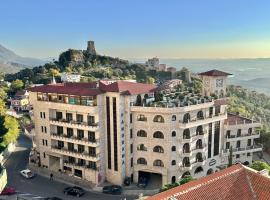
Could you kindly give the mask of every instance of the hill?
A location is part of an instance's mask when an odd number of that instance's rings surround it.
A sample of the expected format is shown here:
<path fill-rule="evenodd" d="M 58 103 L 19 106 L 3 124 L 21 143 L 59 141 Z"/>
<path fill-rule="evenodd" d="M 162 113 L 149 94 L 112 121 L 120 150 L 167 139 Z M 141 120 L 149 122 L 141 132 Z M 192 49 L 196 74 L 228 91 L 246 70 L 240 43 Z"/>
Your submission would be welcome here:
<path fill-rule="evenodd" d="M 35 66 L 44 64 L 46 62 L 44 61 L 39 59 L 23 57 L 20 56 L 0 44 L 0 70 L 1 72 L 10 73 L 14 73 L 19 71 L 25 68 L 31 68 Z"/>

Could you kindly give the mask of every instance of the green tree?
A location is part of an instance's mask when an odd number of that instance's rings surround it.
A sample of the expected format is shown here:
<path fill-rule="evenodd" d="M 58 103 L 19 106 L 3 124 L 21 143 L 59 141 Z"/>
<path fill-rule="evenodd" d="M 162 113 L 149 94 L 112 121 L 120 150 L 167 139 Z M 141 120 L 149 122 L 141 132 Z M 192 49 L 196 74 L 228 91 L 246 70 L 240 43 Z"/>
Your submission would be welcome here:
<path fill-rule="evenodd" d="M 155 83 L 155 79 L 153 77 L 149 76 L 147 76 L 146 79 L 146 83 L 149 84 L 154 84 Z"/>
<path fill-rule="evenodd" d="M 0 116 L 1 116 L 5 115 L 6 111 L 6 108 L 5 103 L 3 99 L 0 99 Z"/>
<path fill-rule="evenodd" d="M 2 142 L 4 146 L 6 146 L 10 143 L 15 142 L 19 134 L 19 124 L 17 120 L 13 117 L 7 115 L 6 117 L 5 115 L 5 119 L 4 124 L 5 128 L 7 131 L 5 135 L 3 137 L 3 142 Z"/>
<path fill-rule="evenodd" d="M 54 76 L 55 77 L 60 75 L 59 70 L 51 68 L 50 71 L 50 76 Z"/>
<path fill-rule="evenodd" d="M 256 170 L 259 171 L 266 169 L 270 172 L 270 167 L 267 163 L 260 161 L 257 161 L 253 162 L 250 166 L 251 168 Z"/>
<path fill-rule="evenodd" d="M 22 80 L 18 79 L 14 80 L 16 81 L 12 81 L 10 87 L 13 93 L 14 91 L 14 93 L 17 92 L 19 90 L 21 90 L 24 86 L 24 84 Z"/>

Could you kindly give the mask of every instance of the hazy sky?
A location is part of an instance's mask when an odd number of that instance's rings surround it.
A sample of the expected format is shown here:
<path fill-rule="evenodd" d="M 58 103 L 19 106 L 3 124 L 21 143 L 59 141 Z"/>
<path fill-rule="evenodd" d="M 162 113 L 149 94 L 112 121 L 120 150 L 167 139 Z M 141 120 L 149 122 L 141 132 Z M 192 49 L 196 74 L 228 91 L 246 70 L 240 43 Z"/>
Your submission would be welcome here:
<path fill-rule="evenodd" d="M 43 58 L 48 57 L 57 57 L 59 53 L 69 48 L 86 49 L 86 40 L 95 40 L 96 48 L 99 53 L 126 58 L 142 58 L 156 56 L 163 58 L 227 58 L 250 57 L 270 57 L 270 0 L 264 0 L 137 0 L 46 0 L 42 1 L 36 0 L 3 0 L 0 4 L 0 43 L 20 55 Z"/>

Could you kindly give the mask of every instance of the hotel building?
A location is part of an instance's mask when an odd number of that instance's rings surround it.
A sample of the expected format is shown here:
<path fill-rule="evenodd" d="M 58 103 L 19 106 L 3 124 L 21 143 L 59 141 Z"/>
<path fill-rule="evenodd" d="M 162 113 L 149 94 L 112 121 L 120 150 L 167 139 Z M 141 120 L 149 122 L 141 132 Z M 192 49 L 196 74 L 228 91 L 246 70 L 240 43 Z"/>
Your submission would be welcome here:
<path fill-rule="evenodd" d="M 252 153 L 263 150 L 261 146 L 256 144 L 255 139 L 261 137 L 256 130 L 261 124 L 237 115 L 227 114 L 226 109 L 227 105 L 225 84 L 228 73 L 213 70 L 201 75 L 204 87 L 209 84 L 204 83 L 205 75 L 211 83 L 216 82 L 215 86 L 206 91 L 213 94 L 219 87 L 223 88 L 220 98 L 214 98 L 200 94 L 195 94 L 191 90 L 183 91 L 176 87 L 175 91 L 171 90 L 162 97 L 154 91 L 161 91 L 153 85 L 123 81 L 110 82 L 102 81 L 90 83 L 70 83 L 54 84 L 35 87 L 30 89 L 30 101 L 34 109 L 35 134 L 36 151 L 38 155 L 38 165 L 57 172 L 59 171 L 86 180 L 95 185 L 99 185 L 105 181 L 121 185 L 127 176 L 136 183 L 141 175 L 147 173 L 158 175 L 161 185 L 174 182 L 187 175 L 191 175 L 197 178 L 210 174 L 225 167 L 228 163 L 229 147 L 233 147 L 234 162 L 252 163 Z"/>

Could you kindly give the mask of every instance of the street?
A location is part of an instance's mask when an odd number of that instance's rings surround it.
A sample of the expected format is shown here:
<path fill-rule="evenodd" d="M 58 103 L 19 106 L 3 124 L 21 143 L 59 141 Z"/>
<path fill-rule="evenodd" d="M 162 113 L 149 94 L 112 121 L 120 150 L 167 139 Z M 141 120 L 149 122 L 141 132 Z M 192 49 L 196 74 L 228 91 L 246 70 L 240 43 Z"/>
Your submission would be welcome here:
<path fill-rule="evenodd" d="M 7 170 L 8 178 L 8 186 L 13 187 L 20 193 L 24 194 L 26 193 L 44 197 L 58 197 L 64 200 L 72 200 L 76 199 L 87 200 L 91 199 L 92 200 L 118 200 L 126 198 L 127 200 L 134 199 L 134 197 L 107 195 L 102 193 L 96 192 L 86 192 L 85 195 L 79 198 L 65 195 L 63 193 L 63 189 L 69 185 L 54 181 L 51 181 L 47 178 L 43 177 L 39 175 L 32 179 L 26 179 L 21 176 L 19 172 L 27 167 L 28 161 L 28 156 L 30 151 L 31 145 L 31 140 L 24 135 L 20 135 L 17 145 L 16 149 L 5 163 L 5 166 Z"/>

